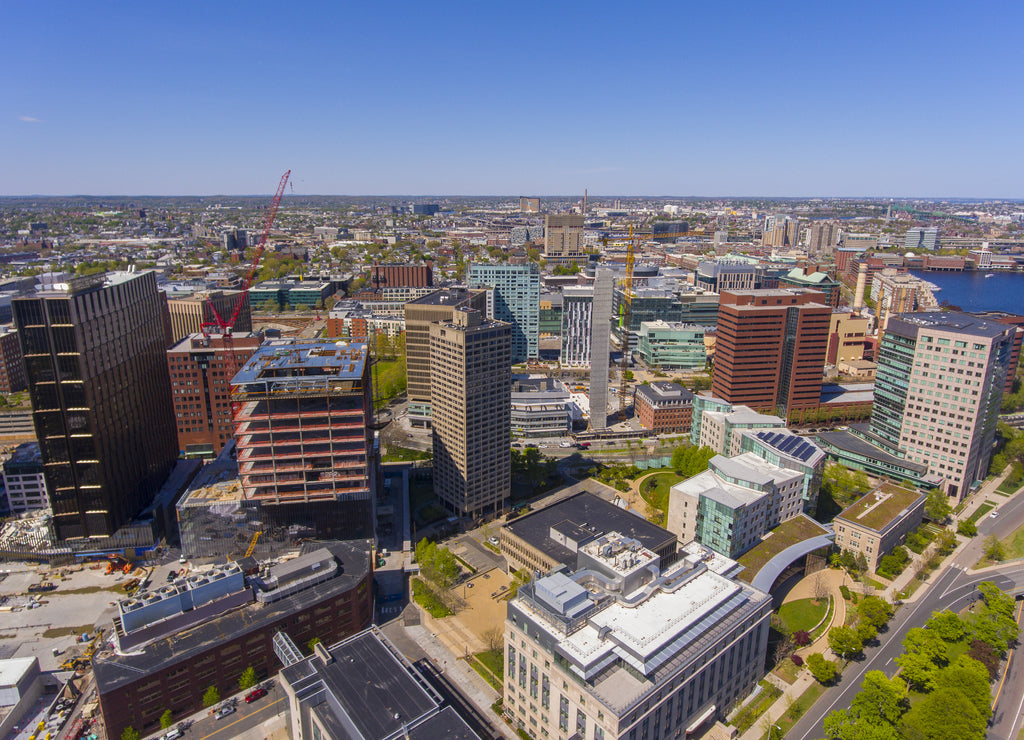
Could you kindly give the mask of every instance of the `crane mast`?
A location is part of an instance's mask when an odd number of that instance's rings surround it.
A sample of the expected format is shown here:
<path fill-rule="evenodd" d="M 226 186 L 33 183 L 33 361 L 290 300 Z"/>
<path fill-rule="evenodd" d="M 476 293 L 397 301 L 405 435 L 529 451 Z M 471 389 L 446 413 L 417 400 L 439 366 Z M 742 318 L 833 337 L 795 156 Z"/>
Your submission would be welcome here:
<path fill-rule="evenodd" d="M 290 175 L 289 169 L 281 177 L 274 197 L 268 209 L 260 239 L 254 251 L 249 268 L 234 306 L 233 310 L 228 319 L 223 318 L 212 301 L 206 302 L 214 318 L 210 321 L 205 322 L 200 326 L 204 335 L 215 333 L 226 335 L 230 335 L 238 318 L 243 304 L 257 270 Z"/>

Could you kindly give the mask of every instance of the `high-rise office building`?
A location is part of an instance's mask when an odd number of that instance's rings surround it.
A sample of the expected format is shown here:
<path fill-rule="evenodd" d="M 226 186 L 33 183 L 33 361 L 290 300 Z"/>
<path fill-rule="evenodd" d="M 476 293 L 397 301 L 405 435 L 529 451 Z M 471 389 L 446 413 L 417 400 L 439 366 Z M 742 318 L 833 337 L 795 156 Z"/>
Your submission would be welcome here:
<path fill-rule="evenodd" d="M 938 227 L 912 227 L 905 232 L 904 241 L 904 248 L 910 250 L 916 250 L 921 251 L 925 250 L 932 251 L 936 250 L 939 246 L 940 231 Z"/>
<path fill-rule="evenodd" d="M 259 502 L 266 521 L 283 527 L 305 526 L 317 537 L 341 539 L 372 536 L 373 505 L 377 483 L 377 457 L 372 426 L 372 392 L 367 344 L 278 340 L 265 343 L 232 378 L 231 399 L 236 408 L 235 415 L 238 470 L 245 498 Z"/>
<path fill-rule="evenodd" d="M 474 263 L 469 266 L 468 283 L 471 289 L 488 289 L 488 317 L 512 324 L 512 362 L 517 363 L 537 358 L 539 354 L 539 321 L 540 285 L 539 266 L 532 262 L 517 264 L 488 264 Z"/>
<path fill-rule="evenodd" d="M 573 367 L 585 367 L 591 365 L 591 338 L 593 323 L 594 288 L 591 286 L 565 287 L 562 292 L 562 322 L 561 337 L 562 341 L 560 361 L 562 365 Z"/>
<path fill-rule="evenodd" d="M 217 291 L 196 292 L 190 297 L 167 299 L 167 306 L 170 316 L 172 344 L 176 344 L 191 335 L 202 332 L 202 324 L 214 321 L 214 315 L 209 304 L 211 304 L 225 321 L 230 319 L 240 295 L 240 291 Z M 232 331 L 239 333 L 252 332 L 252 325 L 249 294 L 241 294 L 242 305 Z"/>
<path fill-rule="evenodd" d="M 595 431 L 607 429 L 608 391 L 608 382 L 610 358 L 610 344 L 611 322 L 614 286 L 614 272 L 605 268 L 598 268 L 595 272 L 591 338 L 591 367 L 589 393 L 590 419 L 590 429 Z"/>
<path fill-rule="evenodd" d="M 451 320 L 455 308 L 466 307 L 485 313 L 487 294 L 486 290 L 469 290 L 465 288 L 454 287 L 435 291 L 405 304 L 406 352 L 408 415 L 411 425 L 417 427 L 429 427 L 431 417 L 430 382 L 430 323 Z"/>
<path fill-rule="evenodd" d="M 430 324 L 430 371 L 433 442 L 434 490 L 444 507 L 457 516 L 477 517 L 500 513 L 509 494 L 510 485 L 511 373 L 510 367 L 511 327 L 506 323 L 482 318 L 479 311 L 459 308 L 450 320 Z"/>
<path fill-rule="evenodd" d="M 236 371 L 244 365 L 260 346 L 260 337 L 247 333 L 236 333 L 227 338 L 221 334 L 207 335 L 197 333 L 183 339 L 167 350 L 167 361 L 170 374 L 177 431 L 178 449 L 187 456 L 191 455 L 215 457 L 233 436 L 234 427 L 230 398 L 230 382 Z"/>
<path fill-rule="evenodd" d="M 14 329 L 0 329 L 0 393 L 10 394 L 25 390 L 27 386 L 24 359 L 17 333 Z"/>
<path fill-rule="evenodd" d="M 838 245 L 841 232 L 841 228 L 837 222 L 829 221 L 814 221 L 810 227 L 808 239 L 808 253 L 815 255 L 828 255 L 833 253 Z"/>
<path fill-rule="evenodd" d="M 1014 327 L 961 313 L 924 312 L 891 317 L 881 340 L 870 431 L 886 449 L 910 461 L 927 465 L 929 472 L 944 477 L 947 494 L 962 500 L 974 485 L 987 475 L 998 416 L 1014 342 Z"/>
<path fill-rule="evenodd" d="M 762 246 L 781 247 L 785 246 L 794 247 L 798 244 L 799 230 L 799 221 L 789 216 L 777 214 L 767 217 L 762 234 Z"/>
<path fill-rule="evenodd" d="M 154 272 L 121 272 L 41 285 L 34 295 L 16 298 L 12 303 L 26 365 L 36 433 L 40 444 L 53 511 L 53 523 L 57 539 L 111 536 L 151 503 L 177 459 L 176 435 L 165 349 L 162 303 Z"/>
<path fill-rule="evenodd" d="M 547 215 L 545 219 L 544 250 L 545 259 L 549 262 L 557 264 L 565 264 L 580 260 L 585 259 L 585 245 L 582 238 L 582 233 L 584 222 L 584 216 L 577 214 L 563 214 L 559 215 Z"/>
<path fill-rule="evenodd" d="M 820 402 L 823 369 L 827 353 L 831 308 L 823 303 L 824 295 L 816 290 L 792 288 L 788 289 L 723 292 L 720 298 L 714 377 L 712 391 L 714 396 L 733 404 L 744 404 L 758 411 L 779 411 L 779 415 L 788 417 L 798 410 L 817 408 Z"/>

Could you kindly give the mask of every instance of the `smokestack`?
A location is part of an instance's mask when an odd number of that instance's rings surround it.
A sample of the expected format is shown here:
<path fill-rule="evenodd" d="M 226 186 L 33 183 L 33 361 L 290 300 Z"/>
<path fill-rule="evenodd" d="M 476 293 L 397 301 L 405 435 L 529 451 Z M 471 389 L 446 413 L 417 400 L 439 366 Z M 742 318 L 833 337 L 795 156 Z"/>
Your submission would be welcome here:
<path fill-rule="evenodd" d="M 863 262 L 859 265 L 853 306 L 853 310 L 858 313 L 863 309 L 864 303 L 864 294 L 866 286 L 867 270 L 867 264 Z"/>
<path fill-rule="evenodd" d="M 585 217 L 587 206 L 587 190 L 585 187 L 584 199 L 583 197 L 582 208 L 582 215 L 584 215 Z"/>

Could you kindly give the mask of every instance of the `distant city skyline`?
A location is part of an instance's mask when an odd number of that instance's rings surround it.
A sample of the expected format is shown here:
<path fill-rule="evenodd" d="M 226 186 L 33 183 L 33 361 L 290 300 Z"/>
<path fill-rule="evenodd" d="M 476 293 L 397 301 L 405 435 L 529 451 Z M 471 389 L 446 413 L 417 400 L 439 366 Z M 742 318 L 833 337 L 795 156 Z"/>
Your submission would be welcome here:
<path fill-rule="evenodd" d="M 661 3 L 632 8 L 616 3 L 515 5 L 248 3 L 243 13 L 230 6 L 186 1 L 171 6 L 82 4 L 71 2 L 13 4 L 5 10 L 9 67 L 0 109 L 0 195 L 224 195 L 269 193 L 281 172 L 291 167 L 295 194 L 534 195 L 592 192 L 628 196 L 1021 198 L 1024 155 L 1016 130 L 1024 104 L 1014 92 L 1022 59 L 1016 31 L 1024 20 L 1024 4 L 998 1 L 967 9 L 955 3 L 895 3 L 875 8 L 807 2 L 776 6 L 740 2 L 725 13 L 717 5 Z"/>

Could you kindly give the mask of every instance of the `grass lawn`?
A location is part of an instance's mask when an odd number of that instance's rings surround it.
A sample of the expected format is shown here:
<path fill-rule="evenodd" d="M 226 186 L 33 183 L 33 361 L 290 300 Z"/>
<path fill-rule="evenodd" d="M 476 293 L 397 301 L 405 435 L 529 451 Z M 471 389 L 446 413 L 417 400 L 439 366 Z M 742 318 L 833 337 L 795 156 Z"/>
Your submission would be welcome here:
<path fill-rule="evenodd" d="M 990 511 L 995 508 L 994 502 L 986 501 L 968 518 L 972 523 L 976 523 L 979 519 Z"/>
<path fill-rule="evenodd" d="M 786 603 L 781 606 L 778 613 L 783 627 L 790 634 L 803 630 L 808 632 L 816 626 L 826 614 L 829 608 L 829 603 L 824 599 L 805 598 Z"/>
<path fill-rule="evenodd" d="M 656 473 L 645 479 L 640 485 L 640 491 L 643 498 L 650 506 L 663 512 L 667 512 L 670 488 L 678 482 L 686 479 L 673 471 L 671 472 Z"/>
<path fill-rule="evenodd" d="M 763 689 L 759 696 L 738 712 L 733 719 L 732 724 L 742 733 L 754 725 L 757 720 L 775 701 L 782 694 L 781 690 L 766 680 L 761 680 L 758 685 Z"/>
<path fill-rule="evenodd" d="M 878 590 L 882 590 L 887 587 L 880 582 L 876 580 L 865 575 L 862 579 L 865 584 L 869 585 Z"/>
<path fill-rule="evenodd" d="M 496 690 L 502 692 L 503 658 L 503 654 L 501 650 L 495 650 L 493 651 L 486 651 L 474 654 L 470 663 L 475 670 Z"/>
<path fill-rule="evenodd" d="M 786 658 L 777 666 L 774 672 L 776 676 L 784 680 L 790 684 L 794 683 L 800 670 L 793 662 L 790 658 Z"/>
<path fill-rule="evenodd" d="M 502 675 L 504 667 L 504 657 L 501 649 L 489 650 L 475 654 L 475 657 L 489 669 L 493 673 L 500 677 Z"/>
<path fill-rule="evenodd" d="M 910 582 L 905 589 L 900 592 L 901 598 L 906 599 L 913 595 L 923 583 L 924 581 L 918 577 L 916 575 Z"/>
<path fill-rule="evenodd" d="M 829 628 L 834 614 L 835 606 L 833 599 L 829 597 L 828 609 L 825 618 L 817 628 L 810 634 L 812 642 L 818 639 Z M 854 614 L 854 610 L 848 610 L 846 614 L 850 615 Z"/>
<path fill-rule="evenodd" d="M 396 447 L 388 447 L 387 453 L 381 456 L 382 462 L 389 462 L 412 461 L 431 459 L 432 453 L 428 451 L 419 450 Z"/>
<path fill-rule="evenodd" d="M 815 681 L 793 704 L 776 723 L 782 732 L 784 736 L 793 726 L 820 697 L 827 688 L 819 683 Z M 769 734 L 765 733 L 764 740 L 767 740 Z"/>
<path fill-rule="evenodd" d="M 1016 530 L 1009 536 L 1001 541 L 1005 548 L 1006 552 L 1006 556 L 1005 560 L 1011 560 L 1024 558 L 1024 525 Z"/>
<path fill-rule="evenodd" d="M 70 627 L 50 628 L 45 630 L 42 634 L 42 638 L 49 639 L 73 635 L 80 635 L 84 633 L 92 633 L 94 626 L 91 624 L 74 627 Z"/>
<path fill-rule="evenodd" d="M 1020 463 L 1014 463 L 1012 467 L 1012 471 L 1006 479 L 999 486 L 996 491 L 1005 495 L 1009 495 L 1015 493 L 1018 488 L 1024 483 L 1023 477 L 1022 467 Z"/>
<path fill-rule="evenodd" d="M 451 615 L 452 613 L 422 579 L 416 578 L 412 580 L 413 600 L 427 611 L 433 618 L 443 618 Z"/>

